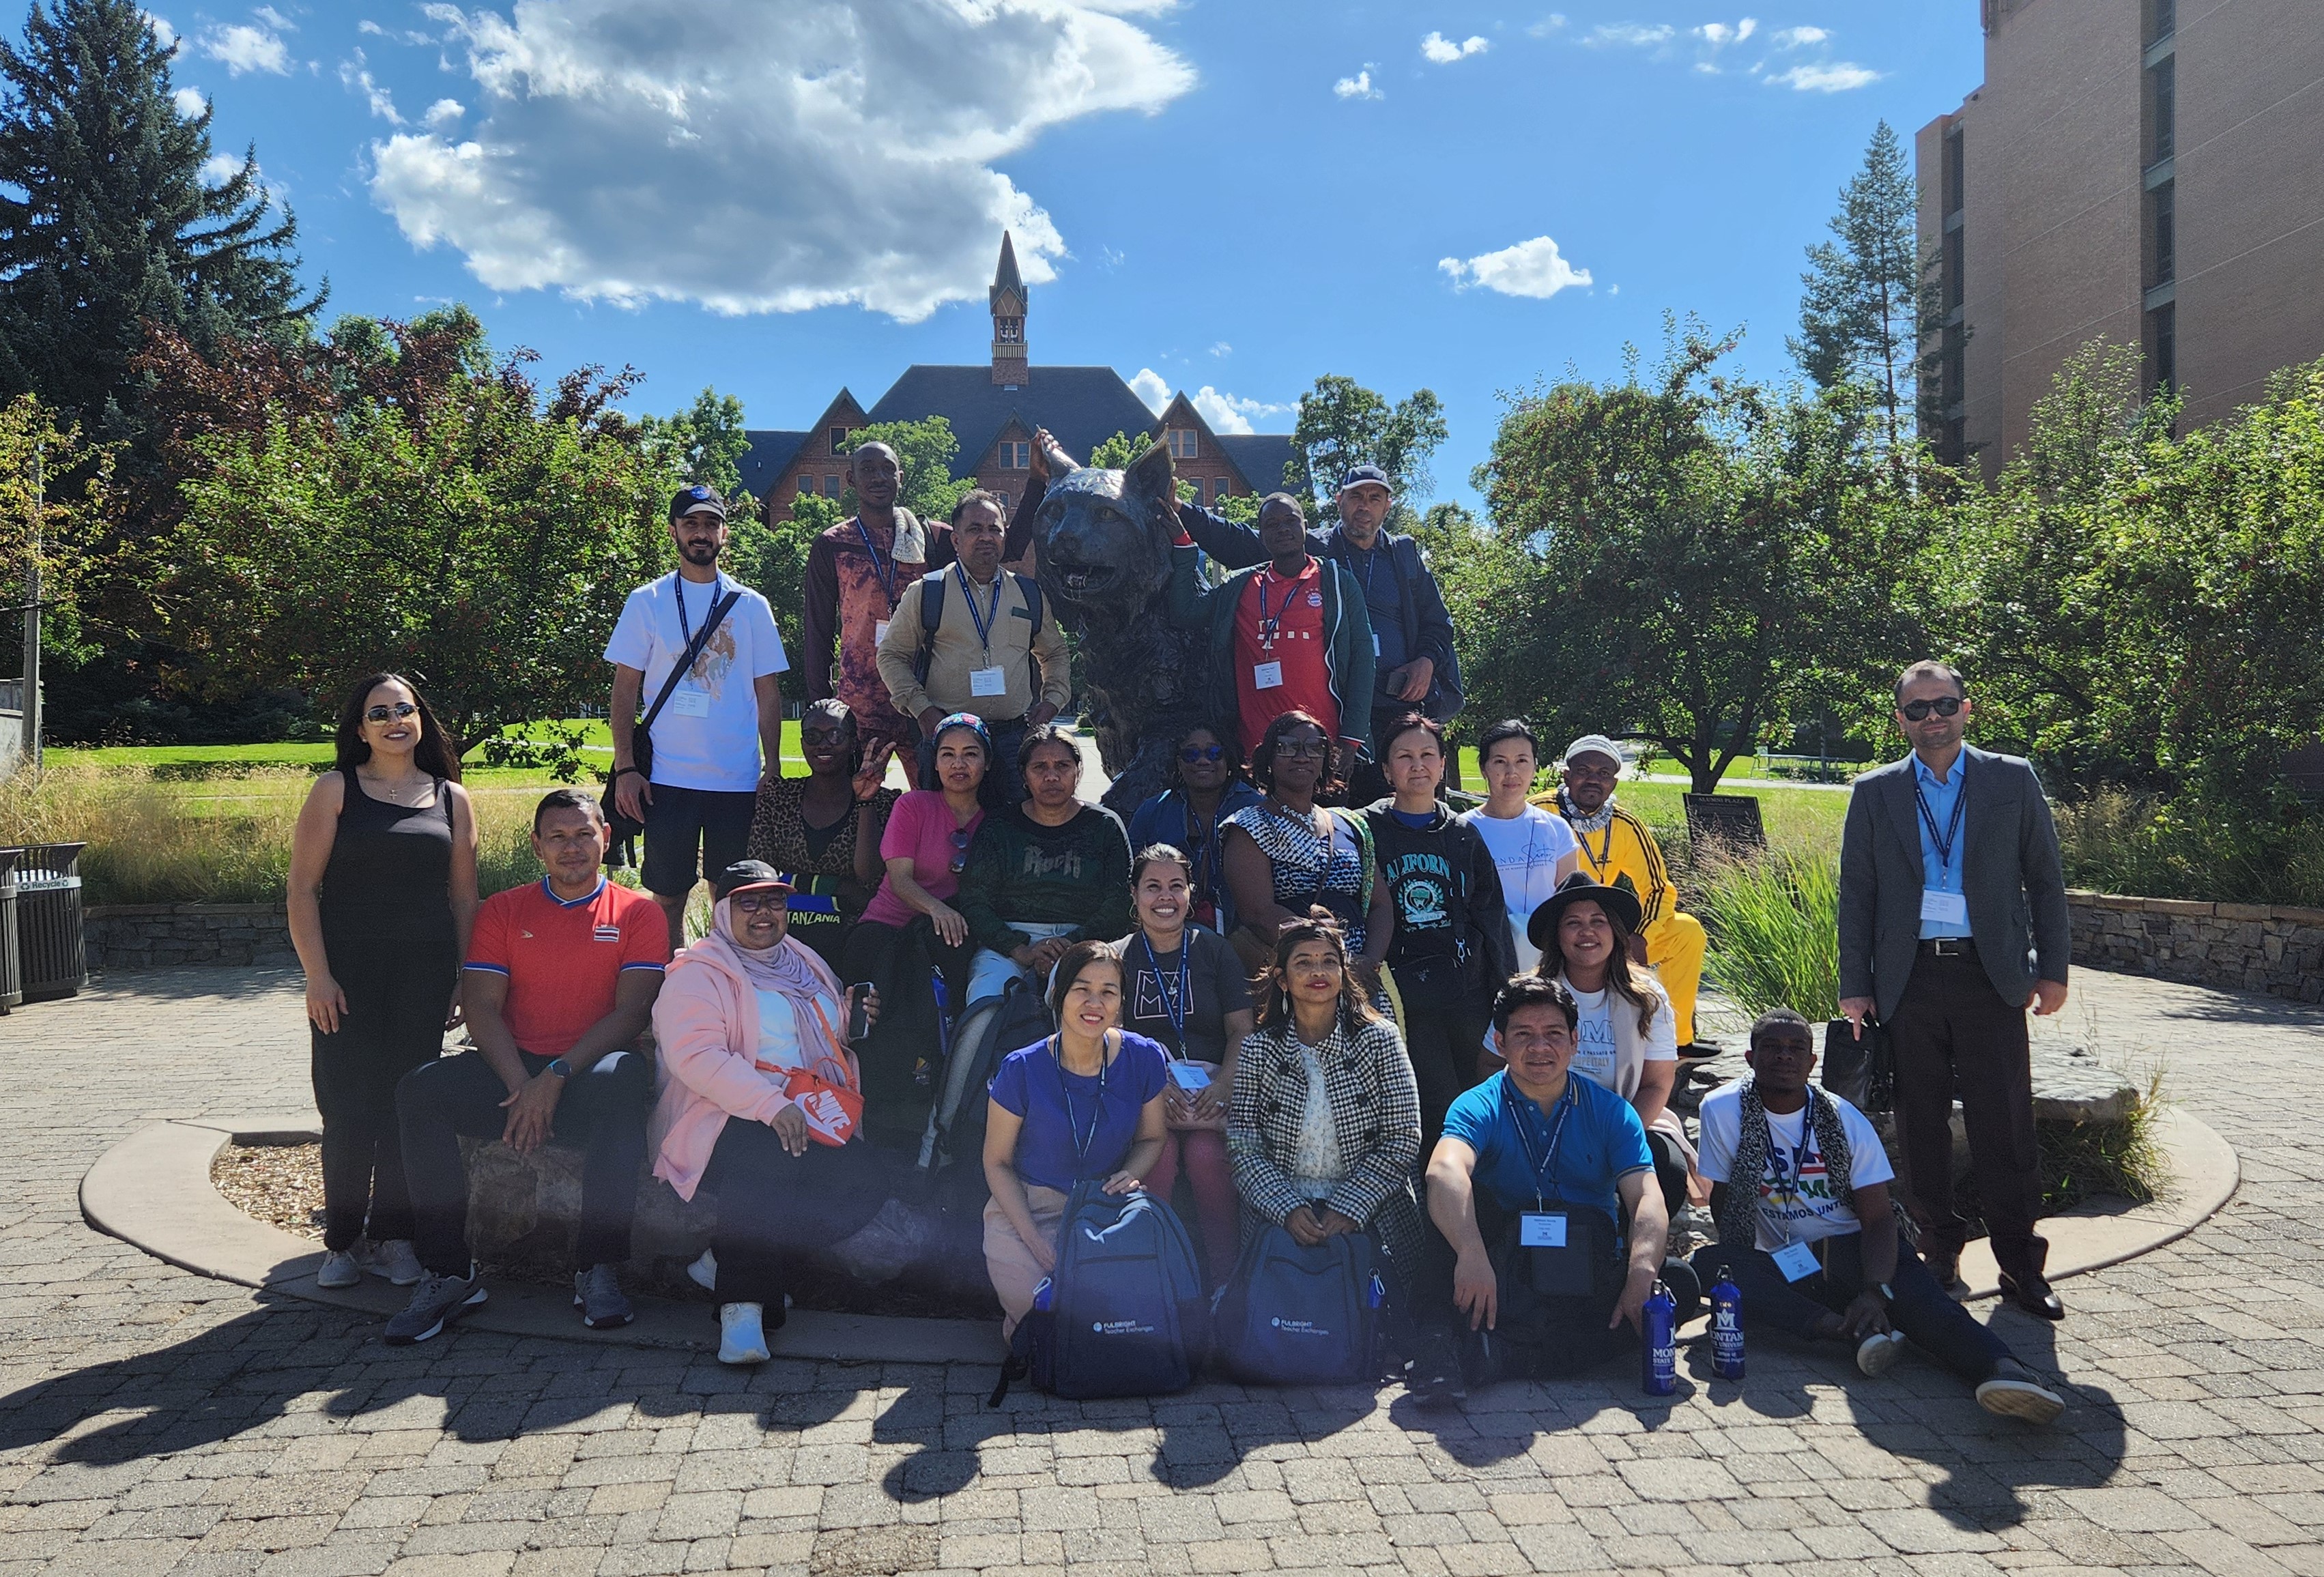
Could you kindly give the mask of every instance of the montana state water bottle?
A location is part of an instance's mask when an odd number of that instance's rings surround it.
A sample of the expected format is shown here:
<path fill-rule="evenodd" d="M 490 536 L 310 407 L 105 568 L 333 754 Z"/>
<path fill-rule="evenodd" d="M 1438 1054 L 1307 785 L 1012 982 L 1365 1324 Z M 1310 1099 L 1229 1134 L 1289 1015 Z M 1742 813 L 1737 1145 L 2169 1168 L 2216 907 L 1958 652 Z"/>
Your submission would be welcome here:
<path fill-rule="evenodd" d="M 1677 1386 L 1674 1300 L 1664 1284 L 1657 1280 L 1641 1312 L 1641 1335 L 1642 1389 L 1647 1396 L 1665 1397 L 1674 1395 Z"/>
<path fill-rule="evenodd" d="M 1745 1377 L 1745 1342 L 1741 1320 L 1741 1292 L 1724 1266 L 1710 1291 L 1712 1373 L 1716 1379 L 1739 1380 Z"/>

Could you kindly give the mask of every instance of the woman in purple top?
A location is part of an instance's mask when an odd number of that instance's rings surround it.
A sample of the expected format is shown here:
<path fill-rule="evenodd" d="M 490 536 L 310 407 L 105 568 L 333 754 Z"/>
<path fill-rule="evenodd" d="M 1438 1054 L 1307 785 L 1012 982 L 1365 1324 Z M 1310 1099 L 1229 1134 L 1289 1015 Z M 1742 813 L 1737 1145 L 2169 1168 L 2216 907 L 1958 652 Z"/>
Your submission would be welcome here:
<path fill-rule="evenodd" d="M 1161 1153 L 1167 1131 L 1165 1106 L 1167 1054 L 1156 1041 L 1120 1029 L 1123 981 L 1119 952 L 1111 943 L 1086 939 L 1071 946 L 1055 968 L 1049 1001 L 1060 1031 L 1005 1058 L 991 1082 L 983 1165 L 991 1196 L 984 1211 L 984 1249 L 989 1274 L 1004 1312 L 1004 1341 L 1031 1308 L 1036 1288 L 1056 1266 L 1056 1233 L 1074 1183 L 1100 1179 L 1110 1194 L 1134 1192 Z"/>

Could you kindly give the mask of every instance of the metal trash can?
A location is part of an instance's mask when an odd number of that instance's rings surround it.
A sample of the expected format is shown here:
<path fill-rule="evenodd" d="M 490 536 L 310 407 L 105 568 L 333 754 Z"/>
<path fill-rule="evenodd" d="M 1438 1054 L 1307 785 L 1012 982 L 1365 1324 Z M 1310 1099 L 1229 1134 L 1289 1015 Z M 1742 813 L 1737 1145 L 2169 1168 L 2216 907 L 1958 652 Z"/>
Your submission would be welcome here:
<path fill-rule="evenodd" d="M 73 996 L 88 983 L 83 926 L 81 884 L 76 863 L 86 843 L 28 845 L 20 851 L 14 865 L 16 945 L 24 1003 Z"/>
<path fill-rule="evenodd" d="M 20 1006 L 23 1001 L 23 983 L 16 924 L 17 902 L 15 864 L 23 850 L 13 848 L 0 848 L 0 1015 Z"/>

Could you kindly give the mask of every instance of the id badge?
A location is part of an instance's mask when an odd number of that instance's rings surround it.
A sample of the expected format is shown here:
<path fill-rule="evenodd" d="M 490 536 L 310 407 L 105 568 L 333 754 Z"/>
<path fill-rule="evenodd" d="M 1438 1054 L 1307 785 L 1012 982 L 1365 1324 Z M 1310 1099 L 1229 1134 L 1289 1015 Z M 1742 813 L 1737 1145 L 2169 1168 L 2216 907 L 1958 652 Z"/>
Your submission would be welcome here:
<path fill-rule="evenodd" d="M 1254 689 L 1264 690 L 1282 687 L 1283 681 L 1282 663 L 1278 660 L 1255 664 L 1252 670 Z"/>
<path fill-rule="evenodd" d="M 875 645 L 884 642 L 890 628 L 890 621 L 881 620 L 875 622 Z"/>
<path fill-rule="evenodd" d="M 1520 1247 L 1562 1249 L 1567 1246 L 1567 1215 L 1561 1213 L 1525 1213 L 1520 1216 Z"/>
<path fill-rule="evenodd" d="M 1821 1268 L 1811 1246 L 1801 1242 L 1793 1242 L 1772 1253 L 1774 1262 L 1788 1282 L 1795 1282 L 1818 1273 Z"/>
<path fill-rule="evenodd" d="M 1004 669 L 997 666 L 971 670 L 971 696 L 980 697 L 1001 696 L 1006 693 L 1006 680 Z"/>
<path fill-rule="evenodd" d="M 1923 921 L 1952 925 L 1968 925 L 1969 919 L 1965 894 L 1923 887 L 1919 916 Z"/>
<path fill-rule="evenodd" d="M 1170 1065 L 1170 1073 L 1175 1084 L 1181 1089 L 1192 1093 L 1207 1088 L 1211 1081 L 1208 1071 L 1198 1065 L 1186 1062 L 1175 1062 Z"/>
<path fill-rule="evenodd" d="M 711 697 L 707 691 L 698 687 L 682 685 L 673 692 L 669 706 L 669 711 L 679 716 L 701 718 L 709 716 Z"/>
<path fill-rule="evenodd" d="M 1380 637 L 1376 631 L 1372 635 L 1372 641 L 1375 658 L 1378 659 L 1381 654 L 1382 650 Z"/>

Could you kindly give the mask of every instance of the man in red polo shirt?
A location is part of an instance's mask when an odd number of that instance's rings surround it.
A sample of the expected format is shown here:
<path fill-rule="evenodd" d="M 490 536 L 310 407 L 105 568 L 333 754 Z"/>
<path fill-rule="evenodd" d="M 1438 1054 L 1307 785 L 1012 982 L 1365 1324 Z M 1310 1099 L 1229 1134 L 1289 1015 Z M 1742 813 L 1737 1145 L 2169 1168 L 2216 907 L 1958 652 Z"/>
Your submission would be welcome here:
<path fill-rule="evenodd" d="M 575 1249 L 574 1305 L 591 1329 L 626 1325 L 634 1315 L 614 1272 L 631 1256 L 631 1225 L 653 1090 L 652 1063 L 634 1048 L 648 1023 L 670 953 L 665 914 L 649 895 L 610 883 L 601 870 L 609 836 L 599 805 L 588 794 L 567 788 L 546 795 L 534 813 L 533 848 L 549 872 L 542 881 L 495 894 L 480 906 L 463 975 L 463 1001 L 474 1050 L 416 1068 L 397 1088 L 398 1115 L 416 1222 L 414 1247 L 425 1273 L 407 1309 L 390 1320 L 383 1339 L 392 1346 L 426 1340 L 485 1298 L 464 1232 L 469 1200 L 458 1136 L 501 1139 L 525 1155 L 551 1141 L 585 1149 L 580 1228 Z"/>

